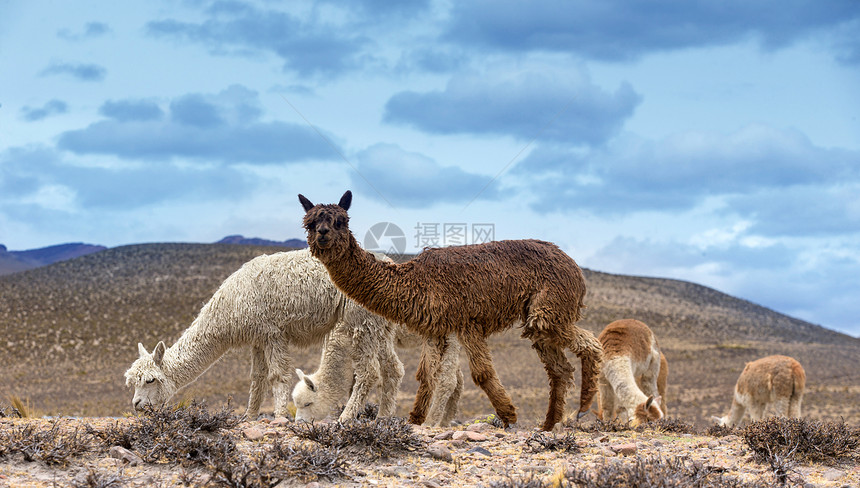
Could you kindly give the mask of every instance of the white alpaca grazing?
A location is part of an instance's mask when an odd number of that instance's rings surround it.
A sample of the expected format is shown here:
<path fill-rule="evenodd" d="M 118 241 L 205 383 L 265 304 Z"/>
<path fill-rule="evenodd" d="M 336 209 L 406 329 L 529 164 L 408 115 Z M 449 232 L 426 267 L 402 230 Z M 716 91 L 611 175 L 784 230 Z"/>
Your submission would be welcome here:
<path fill-rule="evenodd" d="M 667 363 L 660 351 L 654 334 L 646 324 L 636 320 L 625 319 L 612 322 L 604 328 L 599 337 L 604 353 L 604 358 L 598 381 L 599 399 L 599 418 L 608 420 L 616 418 L 620 413 L 624 413 L 633 426 L 652 420 L 657 420 L 664 417 L 665 411 L 661 409 L 661 403 L 665 397 L 666 382 L 668 373 Z"/>
<path fill-rule="evenodd" d="M 307 249 L 260 256 L 246 263 L 223 282 L 192 324 L 169 349 L 160 341 L 151 354 L 139 343 L 139 357 L 125 374 L 126 384 L 135 388 L 133 404 L 136 410 L 165 403 L 177 390 L 194 381 L 229 349 L 250 346 L 252 357 L 250 396 L 246 413 L 249 418 L 256 417 L 266 391 L 273 391 L 275 416 L 286 416 L 293 368 L 289 348 L 317 345 L 341 321 L 350 333 L 352 358 L 356 366 L 356 385 L 341 417 L 345 420 L 355 416 L 363 406 L 370 388 L 382 381 L 379 413 L 383 416 L 393 415 L 396 405 L 396 393 L 403 375 L 403 367 L 393 349 L 395 325 L 368 311 L 347 298 L 333 285 L 324 266 Z"/>
<path fill-rule="evenodd" d="M 327 336 L 317 371 L 306 375 L 299 369 L 295 370 L 300 380 L 295 386 L 291 395 L 296 406 L 296 420 L 312 421 L 325 418 L 334 412 L 344 399 L 348 397 L 353 386 L 353 363 L 350 357 L 351 344 L 349 340 L 350 332 L 340 324 Z M 449 337 L 450 345 L 443 356 L 431 406 L 424 425 L 435 426 L 448 426 L 456 415 L 459 400 L 464 384 L 463 376 L 459 363 L 460 344 L 455 337 Z M 397 327 L 395 340 L 398 347 L 407 348 L 416 348 L 423 344 L 423 339 L 403 327 Z"/>
<path fill-rule="evenodd" d="M 753 422 L 774 414 L 797 418 L 801 417 L 801 405 L 806 380 L 805 371 L 798 361 L 790 357 L 779 355 L 773 355 L 747 363 L 736 384 L 730 414 L 723 417 L 713 417 L 719 425 L 733 427 L 738 425 L 747 412 Z"/>

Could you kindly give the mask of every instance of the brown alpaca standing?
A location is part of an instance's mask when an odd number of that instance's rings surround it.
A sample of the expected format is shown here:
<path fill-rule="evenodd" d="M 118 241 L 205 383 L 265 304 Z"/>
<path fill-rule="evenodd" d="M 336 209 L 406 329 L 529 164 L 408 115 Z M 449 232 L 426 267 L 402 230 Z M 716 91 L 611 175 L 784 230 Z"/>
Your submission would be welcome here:
<path fill-rule="evenodd" d="M 563 353 L 566 347 L 582 359 L 580 412 L 588 410 L 596 390 L 596 381 L 602 353 L 600 344 L 590 332 L 577 327 L 586 290 L 582 272 L 573 260 L 553 244 L 536 240 L 499 241 L 476 245 L 428 249 L 412 260 L 401 264 L 383 263 L 361 248 L 350 231 L 348 213 L 352 196 L 348 190 L 338 204 L 316 205 L 300 194 L 299 199 L 306 212 L 304 221 L 311 253 L 325 265 L 333 282 L 350 298 L 377 314 L 400 323 L 428 339 L 416 375 L 419 385 L 409 422 L 420 424 L 424 421 L 435 384 L 440 358 L 448 347 L 447 336 L 454 332 L 468 355 L 472 379 L 487 395 L 499 418 L 508 426 L 517 422 L 516 410 L 497 376 L 487 343 L 488 336 L 508 329 L 517 324 L 523 328 L 522 336 L 532 341 L 549 377 L 550 385 L 549 407 L 542 428 L 548 431 L 563 418 L 566 392 L 573 382 L 574 369 Z"/>
<path fill-rule="evenodd" d="M 806 381 L 805 371 L 798 361 L 790 357 L 781 355 L 772 355 L 746 364 L 736 384 L 730 414 L 723 417 L 714 417 L 715 421 L 721 425 L 732 427 L 740 423 L 746 412 L 754 422 L 763 419 L 770 413 L 798 418 L 801 416 L 801 404 Z"/>
<path fill-rule="evenodd" d="M 660 351 L 654 334 L 647 325 L 637 320 L 625 319 L 615 321 L 606 326 L 598 338 L 604 350 L 604 358 L 598 382 L 599 394 L 599 418 L 604 419 L 612 419 L 622 412 L 626 413 L 628 421 L 635 426 L 648 421 L 657 420 L 665 416 L 665 404 L 661 404 L 665 398 L 668 372 L 668 366 L 664 356 Z"/>

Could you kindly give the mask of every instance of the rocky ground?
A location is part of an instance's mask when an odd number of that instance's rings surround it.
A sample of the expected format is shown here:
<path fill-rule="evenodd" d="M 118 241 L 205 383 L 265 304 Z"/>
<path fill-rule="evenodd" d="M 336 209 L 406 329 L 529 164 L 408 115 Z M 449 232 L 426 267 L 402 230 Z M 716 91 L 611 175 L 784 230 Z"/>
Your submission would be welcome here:
<path fill-rule="evenodd" d="M 757 486 L 777 486 L 771 467 L 758 461 L 739 435 L 713 436 L 652 430 L 639 432 L 628 430 L 606 432 L 582 430 L 570 425 L 553 433 L 540 433 L 530 428 L 499 429 L 483 421 L 449 428 L 412 427 L 425 444 L 413 451 L 379 459 L 371 453 L 345 450 L 346 474 L 336 479 L 291 477 L 276 486 L 290 486 L 405 486 L 409 487 L 470 486 L 559 486 L 563 479 L 571 480 L 574 475 L 603 477 L 614 469 L 660 459 L 670 471 L 685 467 L 706 474 L 715 486 Z M 67 463 L 52 465 L 39 461 L 26 461 L 21 453 L 0 458 L 0 486 L 25 487 L 87 486 L 93 487 L 204 486 L 215 485 L 211 472 L 198 467 L 182 467 L 174 462 L 145 463 L 132 451 L 113 448 L 70 458 Z M 827 464 L 792 464 L 788 474 L 789 486 L 818 487 L 860 487 L 860 463 L 856 456 Z M 262 451 L 277 442 L 314 447 L 312 441 L 298 438 L 290 428 L 290 421 L 265 419 L 237 424 L 228 434 L 236 436 L 238 449 L 248 455 Z M 80 431 L 135 421 L 131 419 L 67 418 L 59 421 L 62 429 Z M 54 420 L 0 418 L 0 430 L 19 428 L 23 425 L 36 425 L 40 429 L 50 429 Z"/>

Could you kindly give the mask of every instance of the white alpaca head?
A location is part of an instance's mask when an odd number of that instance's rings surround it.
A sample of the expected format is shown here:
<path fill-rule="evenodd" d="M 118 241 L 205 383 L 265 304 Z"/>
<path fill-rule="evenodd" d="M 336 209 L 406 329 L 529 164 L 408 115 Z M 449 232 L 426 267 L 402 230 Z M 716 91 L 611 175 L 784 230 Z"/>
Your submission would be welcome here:
<path fill-rule="evenodd" d="M 125 373 L 126 385 L 134 388 L 134 394 L 132 402 L 135 410 L 141 410 L 148 406 L 157 407 L 166 403 L 176 390 L 174 383 L 168 379 L 162 369 L 163 356 L 166 349 L 164 342 L 160 341 L 151 354 L 139 342 L 138 347 L 140 356 Z"/>
<path fill-rule="evenodd" d="M 315 379 L 315 375 L 305 375 L 300 369 L 296 369 L 296 373 L 299 378 L 299 382 L 295 386 L 292 393 L 292 398 L 296 408 L 295 420 L 311 421 L 324 419 L 329 415 L 333 413 L 334 405 L 331 405 L 324 397 L 320 390 L 320 383 Z"/>

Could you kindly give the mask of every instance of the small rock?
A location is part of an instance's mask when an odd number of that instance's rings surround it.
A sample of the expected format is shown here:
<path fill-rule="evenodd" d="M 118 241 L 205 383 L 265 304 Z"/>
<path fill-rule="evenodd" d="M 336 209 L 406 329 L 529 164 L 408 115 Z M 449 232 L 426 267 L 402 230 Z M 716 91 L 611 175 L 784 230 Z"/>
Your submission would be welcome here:
<path fill-rule="evenodd" d="M 454 433 L 453 431 L 446 431 L 435 435 L 433 440 L 448 440 L 452 438 Z"/>
<path fill-rule="evenodd" d="M 845 473 L 844 471 L 834 468 L 829 468 L 821 474 L 823 478 L 828 481 L 836 481 L 840 479 Z"/>
<path fill-rule="evenodd" d="M 135 466 L 141 464 L 143 461 L 138 455 L 131 451 L 127 449 L 120 446 L 114 446 L 109 449 L 109 457 L 120 460 L 125 463 L 131 466 Z"/>
<path fill-rule="evenodd" d="M 631 455 L 636 454 L 637 450 L 636 444 L 632 443 L 627 443 L 625 444 L 616 444 L 611 446 L 610 449 L 616 453 L 624 455 Z"/>
<path fill-rule="evenodd" d="M 597 440 L 598 442 L 603 443 L 608 442 L 609 438 L 609 436 L 607 435 L 602 435 L 597 438 Z"/>
<path fill-rule="evenodd" d="M 272 420 L 270 421 L 270 425 L 275 426 L 284 426 L 289 424 L 292 423 L 291 420 L 285 417 L 279 417 Z"/>
<path fill-rule="evenodd" d="M 503 438 L 506 437 L 506 433 L 502 432 L 498 432 L 494 433 L 495 437 L 499 438 Z"/>
<path fill-rule="evenodd" d="M 264 436 L 267 436 L 275 438 L 280 437 L 284 434 L 280 431 L 272 429 L 269 429 L 264 432 Z"/>
<path fill-rule="evenodd" d="M 428 488 L 441 488 L 441 485 L 434 481 L 429 479 L 421 481 L 422 485 Z"/>
<path fill-rule="evenodd" d="M 654 440 L 653 443 L 654 446 L 657 447 L 661 447 L 665 444 L 662 441 L 658 440 Z"/>
<path fill-rule="evenodd" d="M 452 439 L 455 440 L 463 440 L 473 442 L 482 442 L 488 439 L 486 435 L 477 432 L 467 431 L 458 431 L 453 434 Z"/>
<path fill-rule="evenodd" d="M 444 444 L 436 442 L 438 443 L 431 444 L 428 448 L 428 452 L 432 458 L 448 462 L 452 462 L 453 458 L 451 452 Z"/>
<path fill-rule="evenodd" d="M 493 426 L 487 423 L 483 422 L 479 422 L 474 424 L 467 426 L 466 431 L 475 432 L 482 432 L 493 428 Z"/>
<path fill-rule="evenodd" d="M 474 453 L 486 456 L 490 456 L 493 454 L 489 451 L 481 447 L 475 447 L 466 452 L 470 453 Z"/>
<path fill-rule="evenodd" d="M 710 440 L 707 444 L 707 447 L 713 449 L 719 447 L 720 443 L 719 441 L 715 440 L 711 441 Z"/>
<path fill-rule="evenodd" d="M 249 427 L 242 431 L 244 436 L 249 440 L 254 441 L 259 440 L 263 438 L 265 434 L 259 428 L 253 427 Z"/>

